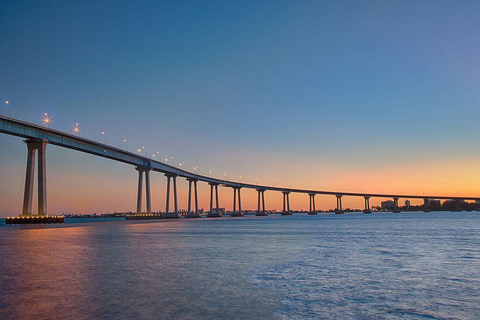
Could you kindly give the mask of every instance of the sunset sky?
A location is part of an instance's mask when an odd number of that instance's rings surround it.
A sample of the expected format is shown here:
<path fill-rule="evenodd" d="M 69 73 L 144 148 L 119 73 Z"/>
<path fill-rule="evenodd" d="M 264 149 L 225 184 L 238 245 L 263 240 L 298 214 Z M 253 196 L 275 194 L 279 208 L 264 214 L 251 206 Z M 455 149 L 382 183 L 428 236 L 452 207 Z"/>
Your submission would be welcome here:
<path fill-rule="evenodd" d="M 71 133 L 77 122 L 83 137 L 125 148 L 123 139 L 127 139 L 129 151 L 146 145 L 148 155 L 159 153 L 162 159 L 173 157 L 176 164 L 184 162 L 190 171 L 196 165 L 206 176 L 211 169 L 215 177 L 254 183 L 299 188 L 338 191 L 480 196 L 480 30 L 478 1 L 216 1 L 0 1 L 0 115 L 7 115 L 11 107 L 12 117 L 41 125 L 45 111 L 51 116 L 51 128 Z M 48 213 L 98 213 L 136 210 L 137 172 L 131 166 L 50 145 L 47 150 Z M 19 214 L 22 207 L 27 146 L 20 139 L 0 133 L 0 217 Z M 164 210 L 166 178 L 158 173 L 152 175 L 152 210 Z M 266 209 L 281 209 L 282 194 L 266 192 Z M 291 195 L 292 209 L 308 209 L 308 195 Z M 256 208 L 256 192 L 244 190 L 242 200 L 244 209 Z M 233 190 L 221 188 L 220 207 L 232 208 Z M 187 182 L 182 180 L 179 185 L 179 207 L 186 210 Z M 334 208 L 335 197 L 317 197 L 317 208 Z M 363 198 L 344 197 L 344 207 L 363 207 Z M 200 207 L 208 208 L 208 186 L 200 184 Z M 377 205 L 384 199 L 371 199 L 371 205 Z"/>

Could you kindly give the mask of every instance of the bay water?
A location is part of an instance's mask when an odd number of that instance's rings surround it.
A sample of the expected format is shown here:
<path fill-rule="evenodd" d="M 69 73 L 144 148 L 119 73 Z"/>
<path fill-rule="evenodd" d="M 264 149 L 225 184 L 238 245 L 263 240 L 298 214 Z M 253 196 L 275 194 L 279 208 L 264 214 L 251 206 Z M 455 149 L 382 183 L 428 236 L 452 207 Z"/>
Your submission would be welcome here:
<path fill-rule="evenodd" d="M 152 221 L 124 221 L 120 219 L 67 219 L 64 225 L 12 226 L 0 222 L 0 319 L 480 319 L 480 212 L 403 212 L 398 214 L 387 213 L 334 215 L 330 214 L 256 217 L 252 216 Z"/>

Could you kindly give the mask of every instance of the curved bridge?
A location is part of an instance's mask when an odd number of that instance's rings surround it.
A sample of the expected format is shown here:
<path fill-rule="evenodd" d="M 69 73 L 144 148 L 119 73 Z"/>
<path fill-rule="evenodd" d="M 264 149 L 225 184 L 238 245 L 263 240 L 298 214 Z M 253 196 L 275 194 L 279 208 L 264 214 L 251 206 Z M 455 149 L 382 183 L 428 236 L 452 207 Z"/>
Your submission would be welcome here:
<path fill-rule="evenodd" d="M 264 186 L 212 178 L 183 170 L 132 152 L 63 132 L 11 118 L 0 116 L 0 132 L 11 135 L 25 138 L 28 150 L 23 210 L 21 216 L 32 216 L 33 183 L 36 151 L 38 151 L 38 206 L 38 215 L 43 216 L 47 214 L 46 190 L 46 170 L 45 159 L 46 145 L 51 144 L 133 165 L 139 173 L 138 184 L 137 213 L 140 214 L 143 195 L 143 179 L 145 175 L 146 195 L 146 213 L 151 214 L 150 177 L 150 171 L 161 172 L 167 176 L 167 198 L 165 218 L 178 218 L 176 183 L 177 177 L 186 178 L 189 182 L 188 213 L 186 217 L 198 217 L 198 207 L 197 182 L 206 182 L 211 186 L 210 199 L 210 211 L 208 216 L 222 216 L 219 212 L 218 186 L 231 187 L 234 192 L 234 200 L 232 216 L 242 216 L 240 189 L 244 188 L 255 189 L 258 193 L 258 206 L 257 215 L 266 215 L 264 196 L 265 191 L 283 192 L 283 214 L 291 214 L 289 200 L 289 193 L 301 193 L 308 194 L 310 198 L 310 213 L 315 214 L 315 195 L 319 194 L 336 196 L 337 200 L 336 213 L 343 213 L 342 196 L 365 197 L 365 213 L 371 212 L 369 202 L 370 198 L 390 198 L 394 200 L 394 211 L 399 211 L 398 202 L 399 198 L 418 199 L 424 199 L 425 205 L 424 211 L 428 211 L 428 204 L 430 199 L 440 199 L 457 200 L 457 204 L 463 200 L 480 200 L 480 198 L 473 197 L 443 196 L 423 196 L 403 194 L 391 194 L 339 192 Z M 173 180 L 174 212 L 169 211 L 170 200 L 171 180 Z M 195 211 L 192 213 L 192 183 L 194 187 Z M 214 193 L 216 199 L 214 208 L 213 200 Z M 238 212 L 235 206 L 238 198 Z"/>

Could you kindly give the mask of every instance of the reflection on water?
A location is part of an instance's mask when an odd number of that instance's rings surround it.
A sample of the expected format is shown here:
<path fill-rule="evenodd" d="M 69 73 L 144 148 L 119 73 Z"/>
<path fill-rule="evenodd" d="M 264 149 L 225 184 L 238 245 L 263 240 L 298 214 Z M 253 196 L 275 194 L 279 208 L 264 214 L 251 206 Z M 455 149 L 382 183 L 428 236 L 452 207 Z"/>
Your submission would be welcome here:
<path fill-rule="evenodd" d="M 0 226 L 0 318 L 90 319 L 95 318 L 178 319 L 315 319 L 323 318 L 379 319 L 414 319 L 427 318 L 472 319 L 480 315 L 480 213 L 404 213 L 400 214 L 292 216 L 251 217 L 150 222 L 138 222 L 68 223 L 61 226 Z"/>

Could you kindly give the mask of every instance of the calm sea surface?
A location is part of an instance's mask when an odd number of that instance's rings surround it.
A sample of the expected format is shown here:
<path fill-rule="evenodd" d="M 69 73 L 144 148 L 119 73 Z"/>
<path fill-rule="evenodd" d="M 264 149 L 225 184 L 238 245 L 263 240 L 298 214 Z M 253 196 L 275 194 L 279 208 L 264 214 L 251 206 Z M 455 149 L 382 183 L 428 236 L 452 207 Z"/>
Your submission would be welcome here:
<path fill-rule="evenodd" d="M 116 221 L 94 222 L 84 219 L 71 219 L 62 226 L 4 226 L 4 219 L 0 224 L 0 319 L 292 319 L 480 319 L 480 212 L 451 213 L 432 212 L 428 213 L 317 215 L 307 215 L 204 219 L 146 222 Z"/>

